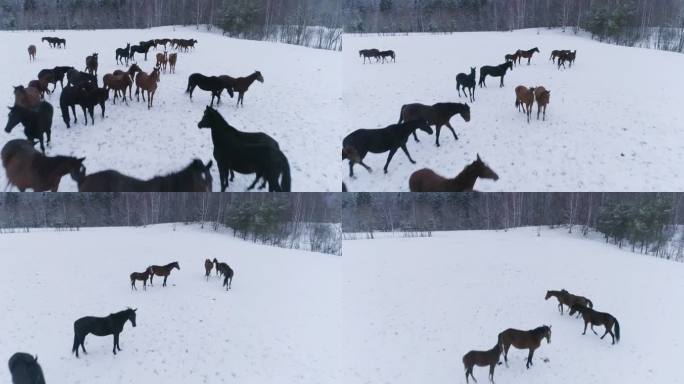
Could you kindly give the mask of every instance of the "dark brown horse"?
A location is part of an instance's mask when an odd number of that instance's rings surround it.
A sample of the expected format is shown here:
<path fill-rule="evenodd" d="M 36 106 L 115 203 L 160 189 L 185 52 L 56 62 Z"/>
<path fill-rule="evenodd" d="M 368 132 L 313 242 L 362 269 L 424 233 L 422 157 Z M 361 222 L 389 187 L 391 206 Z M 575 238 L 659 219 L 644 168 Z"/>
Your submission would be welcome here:
<path fill-rule="evenodd" d="M 126 72 L 120 70 L 116 70 L 111 74 L 114 76 L 119 76 L 120 81 L 124 81 L 127 83 L 129 83 L 127 87 L 129 96 L 128 98 L 132 101 L 132 88 L 136 74 L 142 72 L 142 69 L 136 64 L 132 64 Z M 127 75 L 131 78 L 127 80 L 121 75 Z M 115 99 L 119 91 L 115 91 Z M 125 88 L 124 91 L 125 94 Z"/>
<path fill-rule="evenodd" d="M 19 106 L 23 108 L 29 109 L 36 108 L 40 104 L 41 100 L 41 91 L 33 87 L 16 86 L 14 89 L 15 102 L 15 106 Z"/>
<path fill-rule="evenodd" d="M 158 266 L 154 265 L 149 267 L 148 270 L 151 271 L 150 280 L 150 284 L 152 285 L 153 278 L 156 274 L 156 276 L 164 277 L 163 285 L 161 286 L 166 286 L 167 279 L 171 272 L 175 268 L 180 270 L 178 262 L 174 262 L 163 266 Z"/>
<path fill-rule="evenodd" d="M 214 264 L 215 263 L 208 259 L 206 259 L 204 264 L 205 268 L 206 278 L 208 280 Z M 213 260 L 216 261 L 216 259 Z M 218 274 L 218 269 L 217 272 Z"/>
<path fill-rule="evenodd" d="M 157 63 L 157 67 L 160 67 L 163 72 L 166 73 L 167 69 L 168 61 L 168 55 L 167 51 L 162 52 L 164 53 L 157 53 L 156 57 Z"/>
<path fill-rule="evenodd" d="M 586 297 L 574 295 L 570 293 L 567 290 L 563 289 L 559 291 L 551 290 L 546 292 L 545 300 L 555 297 L 558 301 L 558 308 L 561 315 L 563 315 L 563 305 L 568 306 L 568 309 L 576 305 L 577 305 L 589 308 L 593 308 L 593 302 Z"/>
<path fill-rule="evenodd" d="M 468 104 L 454 103 L 438 103 L 431 106 L 417 103 L 404 105 L 401 109 L 399 123 L 418 120 L 423 120 L 428 121 L 429 125 L 436 127 L 436 145 L 440 147 L 439 137 L 442 126 L 447 126 L 453 134 L 456 141 L 458 137 L 450 123 L 450 119 L 457 114 L 461 115 L 465 122 L 470 122 L 470 108 Z M 415 130 L 413 134 L 415 141 L 419 142 Z"/>
<path fill-rule="evenodd" d="M 227 80 L 229 85 L 232 85 L 232 89 L 236 92 L 238 92 L 237 106 L 244 105 L 244 95 L 255 80 L 264 83 L 264 79 L 260 71 L 255 71 L 254 73 L 246 77 L 232 78 L 229 76 L 220 76 L 220 79 Z"/>
<path fill-rule="evenodd" d="M 519 55 L 519 51 L 515 51 L 517 52 L 513 54 L 506 54 L 505 57 L 505 61 L 509 61 L 515 64 L 516 64 L 520 57 Z"/>
<path fill-rule="evenodd" d="M 43 78 L 36 80 L 32 80 L 28 83 L 28 87 L 26 88 L 33 88 L 39 91 L 40 97 L 42 99 L 44 99 L 46 93 L 49 94 L 52 92 L 49 89 L 49 82 L 44 78 Z"/>
<path fill-rule="evenodd" d="M 449 179 L 439 175 L 430 169 L 423 169 L 415 172 L 410 176 L 409 185 L 411 192 L 468 192 L 473 191 L 474 186 L 478 178 L 498 180 L 498 175 L 481 160 L 478 153 L 476 160 L 465 168 L 459 175 L 452 179 Z"/>
<path fill-rule="evenodd" d="M 176 65 L 177 61 L 177 53 L 173 53 L 171 54 L 170 54 L 168 59 L 169 65 L 169 72 L 175 74 Z"/>
<path fill-rule="evenodd" d="M 30 45 L 28 48 L 28 52 L 30 61 L 35 61 L 37 49 L 35 45 Z"/>
<path fill-rule="evenodd" d="M 86 61 L 86 72 L 92 75 L 97 76 L 98 68 L 99 65 L 98 60 L 98 53 L 94 53 L 90 56 L 87 56 Z"/>
<path fill-rule="evenodd" d="M 464 365 L 465 371 L 466 381 L 468 384 L 468 376 L 472 377 L 475 383 L 478 383 L 473 374 L 473 370 L 474 366 L 484 367 L 489 366 L 489 378 L 492 383 L 494 383 L 493 377 L 495 368 L 499 363 L 501 352 L 501 345 L 497 343 L 493 348 L 487 351 L 471 351 L 464 355 L 462 360 Z"/>
<path fill-rule="evenodd" d="M 516 100 L 515 105 L 519 112 L 521 109 L 526 114 L 528 123 L 529 124 L 530 122 L 532 110 L 535 98 L 535 88 L 529 88 L 521 85 L 515 88 Z"/>
<path fill-rule="evenodd" d="M 8 179 L 8 186 L 13 185 L 23 192 L 30 188 L 35 192 L 43 192 L 48 191 L 57 192 L 63 176 L 70 174 L 74 176 L 86 170 L 83 164 L 85 158 L 79 158 L 61 156 L 51 157 L 45 156 L 35 149 L 33 144 L 27 140 L 18 139 L 9 141 L 0 152 L 0 157 Z"/>
<path fill-rule="evenodd" d="M 526 365 L 527 369 L 533 364 L 532 361 L 534 351 L 539 348 L 543 339 L 546 338 L 548 344 L 551 342 L 551 326 L 544 325 L 532 330 L 524 331 L 510 328 L 500 333 L 498 339 L 504 354 L 504 360 L 508 368 L 507 355 L 511 345 L 518 349 L 528 349 L 529 353 Z"/>
<path fill-rule="evenodd" d="M 130 278 L 132 290 L 134 289 L 137 290 L 137 286 L 136 288 L 135 283 L 136 280 L 143 281 L 143 287 L 145 291 L 146 289 L 146 284 L 148 279 L 150 279 L 150 283 L 151 283 L 151 279 L 150 278 L 152 274 L 151 267 L 148 267 L 143 273 L 135 272 L 131 273 Z"/>
<path fill-rule="evenodd" d="M 545 118 L 547 107 L 550 102 L 550 91 L 545 88 L 545 87 L 541 86 L 536 87 L 534 92 L 535 94 L 535 99 L 537 103 L 538 108 L 538 112 L 537 119 L 539 120 L 541 113 L 543 109 L 543 119 L 545 122 Z"/>
<path fill-rule="evenodd" d="M 620 328 L 618 320 L 610 314 L 596 311 L 591 308 L 584 307 L 580 305 L 575 305 L 571 307 L 570 316 L 577 312 L 581 314 L 584 320 L 584 332 L 581 334 L 585 335 L 587 326 L 589 324 L 591 325 L 591 329 L 594 334 L 598 335 L 593 328 L 594 325 L 603 325 L 605 328 L 605 332 L 601 338 L 602 339 L 608 334 L 610 334 L 612 338 L 612 343 L 613 345 L 620 340 Z M 615 333 L 611 330 L 615 328 Z"/>
<path fill-rule="evenodd" d="M 523 58 L 528 59 L 528 65 L 530 65 L 531 61 L 531 59 L 536 51 L 536 54 L 540 52 L 538 48 L 536 47 L 529 50 L 517 50 L 518 60 L 519 65 L 520 63 Z"/>

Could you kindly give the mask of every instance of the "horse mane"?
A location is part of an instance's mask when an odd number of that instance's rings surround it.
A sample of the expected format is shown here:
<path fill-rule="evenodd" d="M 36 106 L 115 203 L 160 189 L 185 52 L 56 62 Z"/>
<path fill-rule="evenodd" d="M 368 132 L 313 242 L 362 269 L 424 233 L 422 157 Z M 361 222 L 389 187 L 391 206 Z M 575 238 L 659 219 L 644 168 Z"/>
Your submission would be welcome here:
<path fill-rule="evenodd" d="M 537 336 L 543 335 L 547 333 L 547 330 L 549 330 L 549 327 L 544 325 L 542 326 L 540 326 L 530 331 L 533 334 Z"/>
<path fill-rule="evenodd" d="M 131 312 L 134 310 L 130 308 L 127 308 L 127 309 L 114 313 L 113 313 L 109 315 L 110 317 L 119 318 L 125 316 L 123 315 L 127 316 L 129 312 Z"/>
<path fill-rule="evenodd" d="M 434 108 L 441 112 L 455 112 L 466 109 L 467 105 L 468 104 L 449 102 L 445 103 L 437 103 L 432 106 Z"/>

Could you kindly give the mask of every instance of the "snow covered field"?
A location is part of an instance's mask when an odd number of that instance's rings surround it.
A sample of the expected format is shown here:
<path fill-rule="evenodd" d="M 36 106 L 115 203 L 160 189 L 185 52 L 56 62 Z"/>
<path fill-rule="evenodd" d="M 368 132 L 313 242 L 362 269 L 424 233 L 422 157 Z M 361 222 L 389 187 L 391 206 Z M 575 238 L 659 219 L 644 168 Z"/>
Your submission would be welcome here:
<path fill-rule="evenodd" d="M 343 63 L 346 119 L 345 135 L 357 129 L 385 127 L 398 121 L 401 106 L 409 103 L 466 102 L 466 98 L 459 99 L 455 87 L 455 75 L 475 67 L 487 66 L 504 63 L 504 55 L 537 46 L 541 50 L 527 67 L 526 62 L 506 75 L 505 88 L 498 88 L 498 78 L 487 78 L 488 88 L 476 89 L 476 103 L 471 104 L 472 121 L 466 124 L 459 115 L 451 120 L 460 140 L 455 143 L 450 130 L 442 130 L 440 149 L 434 145 L 435 137 L 420 133 L 421 143 L 409 140 L 408 148 L 417 164 L 412 166 L 400 150 L 393 159 L 387 176 L 381 173 L 387 155 L 369 155 L 366 161 L 374 170 L 373 175 L 356 166 L 357 180 L 349 180 L 347 161 L 341 169 L 351 191 L 407 191 L 409 175 L 426 166 L 445 176 L 454 177 L 479 154 L 500 176 L 499 182 L 479 181 L 475 188 L 484 191 L 647 191 L 680 190 L 684 187 L 684 176 L 681 165 L 684 155 L 684 121 L 679 113 L 683 101 L 684 78 L 680 72 L 684 59 L 682 54 L 604 44 L 583 37 L 554 30 L 534 30 L 509 32 L 456 33 L 447 35 L 418 34 L 389 36 L 367 35 L 346 35 Z M 529 126 L 523 114 L 516 111 L 514 88 L 519 85 L 534 86 L 543 85 L 552 92 L 546 123 L 535 119 Z M 367 48 L 394 49 L 397 55 L 397 64 L 362 64 L 357 51 Z M 554 49 L 574 49 L 578 50 L 576 65 L 571 69 L 559 71 L 548 59 Z"/>
<path fill-rule="evenodd" d="M 677 357 L 684 346 L 684 335 L 681 331 L 684 315 L 677 304 L 684 300 L 684 265 L 622 251 L 595 239 L 584 239 L 561 230 L 543 230 L 538 238 L 534 227 L 507 231 L 467 231 L 437 234 L 432 238 L 357 240 L 344 242 L 344 301 L 343 309 L 346 365 L 344 383 L 465 383 L 462 355 L 472 349 L 485 350 L 494 347 L 499 332 L 507 328 L 531 329 L 543 324 L 552 326 L 551 344 L 544 342 L 534 355 L 534 367 L 525 370 L 526 351 L 511 349 L 509 356 L 510 368 L 498 366 L 494 375 L 497 383 L 624 383 L 684 383 L 676 365 Z M 597 310 L 615 314 L 621 325 L 621 342 L 614 346 L 589 332 L 582 337 L 583 321 L 558 314 L 555 299 L 544 301 L 546 290 L 562 288 L 589 297 Z M 475 368 L 475 377 L 481 382 L 487 382 L 487 368 Z"/>
<path fill-rule="evenodd" d="M 341 134 L 341 66 L 340 53 L 283 44 L 232 39 L 189 27 L 163 27 L 143 30 L 54 31 L 40 32 L 0 32 L 0 39 L 5 42 L 6 54 L 0 58 L 0 89 L 0 102 L 8 106 L 13 103 L 12 86 L 25 85 L 36 77 L 41 69 L 64 65 L 73 66 L 83 71 L 86 57 L 94 52 L 99 52 L 99 81 L 102 86 L 102 75 L 124 67 L 115 65 L 115 50 L 131 43 L 158 38 L 194 38 L 199 41 L 194 52 L 179 54 L 176 74 L 162 74 L 153 109 L 148 111 L 144 102 L 132 102 L 130 106 L 108 103 L 105 121 L 96 115 L 96 126 L 83 126 L 82 113 L 77 124 L 67 131 L 59 110 L 60 89 L 46 99 L 55 107 L 52 147 L 47 150 L 49 155 L 72 155 L 87 158 L 86 165 L 89 173 L 111 168 L 138 178 L 148 178 L 177 171 L 188 165 L 193 158 L 213 159 L 213 146 L 209 130 L 198 130 L 197 125 L 211 99 L 209 92 L 195 90 L 193 103 L 185 93 L 189 74 L 197 72 L 210 75 L 248 76 L 258 69 L 263 74 L 265 83 L 253 83 L 245 97 L 244 108 L 235 108 L 236 99 L 225 96 L 219 110 L 229 123 L 240 130 L 267 133 L 278 141 L 291 166 L 293 191 L 340 191 L 340 180 L 338 163 Z M 67 39 L 67 50 L 51 49 L 39 40 L 43 36 L 59 36 Z M 229 191 L 244 191 L 254 178 L 238 174 Z M 138 64 L 149 73 L 154 67 L 156 51 L 152 47 L 147 62 L 137 53 Z M 18 127 L 9 135 L 1 132 L 0 147 L 11 139 L 23 138 L 23 128 Z M 29 64 L 27 50 L 29 43 L 38 47 L 37 60 Z M 76 185 L 68 176 L 63 179 L 62 191 L 76 191 Z M 218 169 L 214 166 L 214 191 L 219 190 Z M 4 187 L 6 180 L 4 170 L 0 175 L 0 184 Z M 2 127 L 7 123 L 3 114 Z"/>
<path fill-rule="evenodd" d="M 337 383 L 340 339 L 340 257 L 256 245 L 234 239 L 225 234 L 183 225 L 159 225 L 145 228 L 84 229 L 79 232 L 40 231 L 0 235 L 0 253 L 3 263 L 0 273 L 0 306 L 4 314 L 0 318 L 0 356 L 5 359 L 15 352 L 24 351 L 38 355 L 48 382 L 77 384 L 162 382 L 169 383 Z M 121 352 L 115 356 L 111 353 L 112 337 L 87 336 L 86 343 L 89 354 L 78 359 L 70 354 L 73 337 L 73 321 L 85 315 L 104 316 L 128 307 L 137 308 L 137 327 L 126 324 L 120 338 Z M 143 271 L 148 264 L 165 264 L 178 260 L 181 270 L 173 270 L 164 289 L 158 276 L 152 289 L 131 292 L 128 276 L 132 271 Z M 222 279 L 212 276 L 207 283 L 204 276 L 204 258 L 215 258 L 226 262 L 236 271 L 231 292 L 221 288 Z M 0 374 L 0 381 L 10 382 L 6 365 Z"/>

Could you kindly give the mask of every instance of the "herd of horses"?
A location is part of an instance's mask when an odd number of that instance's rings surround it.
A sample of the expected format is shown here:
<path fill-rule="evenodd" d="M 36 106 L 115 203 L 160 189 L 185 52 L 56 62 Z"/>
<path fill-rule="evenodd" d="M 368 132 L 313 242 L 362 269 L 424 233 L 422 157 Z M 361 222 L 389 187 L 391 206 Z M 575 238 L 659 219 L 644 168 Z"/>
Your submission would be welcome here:
<path fill-rule="evenodd" d="M 389 50 L 383 51 L 376 49 L 365 49 L 359 51 L 359 57 L 363 57 L 363 63 L 365 64 L 367 59 L 370 64 L 372 62 L 371 59 L 375 59 L 376 64 L 378 62 L 384 63 L 389 61 L 396 62 L 396 55 L 393 50 Z"/>
<path fill-rule="evenodd" d="M 181 171 L 147 180 L 139 180 L 111 170 L 85 175 L 84 158 L 60 156 L 46 157 L 46 146 L 51 144 L 54 109 L 44 96 L 55 92 L 58 82 L 61 88 L 59 101 L 63 120 L 68 130 L 78 120 L 77 107 L 82 110 L 86 126 L 90 115 L 91 126 L 95 124 L 95 108 L 99 106 L 104 120 L 107 102 L 113 91 L 113 105 L 120 99 L 127 105 L 132 100 L 134 86 L 137 101 L 146 101 L 148 109 L 152 109 L 162 73 L 175 73 L 178 53 L 168 53 L 167 48 L 176 49 L 179 53 L 194 49 L 198 41 L 194 39 L 155 39 L 116 49 L 116 65 L 126 65 L 127 70 L 116 70 L 103 76 L 101 86 L 98 81 L 99 53 L 94 53 L 86 57 L 84 72 L 70 66 L 59 66 L 41 70 L 36 78 L 26 86 L 14 86 L 15 104 L 10 109 L 5 130 L 8 134 L 19 125 L 23 125 L 26 140 L 12 140 L 2 148 L 2 162 L 8 177 L 8 187 L 15 186 L 21 191 L 29 189 L 36 191 L 57 191 L 62 177 L 68 175 L 78 183 L 80 192 L 130 192 L 149 191 L 172 192 L 204 192 L 212 190 L 211 161 L 207 164 L 197 159 Z M 256 179 L 250 190 L 262 179 L 261 189 L 268 187 L 270 191 L 291 191 L 289 162 L 274 139 L 263 133 L 247 133 L 230 126 L 216 110 L 209 108 L 199 128 L 211 128 L 215 159 L 220 170 L 222 191 L 226 190 L 235 173 L 256 174 Z M 244 77 L 211 76 L 195 73 L 189 76 L 187 91 L 191 100 L 196 87 L 212 93 L 211 107 L 217 97 L 219 104 L 224 89 L 232 99 L 238 93 L 237 106 L 244 106 L 245 94 L 254 82 L 265 82 L 260 70 Z M 146 61 L 150 48 L 163 47 L 164 51 L 156 54 L 156 63 L 149 74 L 135 62 L 128 66 L 130 60 L 135 60 L 135 53 L 143 54 Z M 63 39 L 45 37 L 52 47 L 67 47 Z M 35 46 L 32 45 L 29 50 L 35 58 Z M 32 147 L 40 144 L 40 152 Z"/>
<path fill-rule="evenodd" d="M 503 355 L 506 367 L 508 367 L 507 355 L 511 346 L 520 349 L 528 349 L 528 356 L 525 367 L 529 369 L 533 364 L 534 351 L 541 346 L 541 342 L 544 338 L 550 345 L 551 339 L 551 326 L 543 325 L 531 330 L 520 330 L 509 328 L 498 334 L 496 344 L 492 349 L 485 351 L 472 350 L 465 354 L 462 359 L 464 365 L 466 382 L 469 383 L 469 377 L 477 382 L 473 374 L 474 366 L 489 367 L 489 378 L 492 383 L 496 366 L 501 364 L 499 358 Z M 618 320 L 611 314 L 600 312 L 593 309 L 593 302 L 585 297 L 572 294 L 564 289 L 559 291 L 551 290 L 546 292 L 545 300 L 555 297 L 558 301 L 558 307 L 561 315 L 563 315 L 563 307 L 567 305 L 570 317 L 576 314 L 584 319 L 584 331 L 582 335 L 586 334 L 587 325 L 591 325 L 591 330 L 597 335 L 594 326 L 605 326 L 605 332 L 601 339 L 610 333 L 613 345 L 620 340 L 620 328 Z"/>
<path fill-rule="evenodd" d="M 402 106 L 399 122 L 380 129 L 359 129 L 346 136 L 342 144 L 342 160 L 349 160 L 349 177 L 354 178 L 353 166 L 360 163 L 369 173 L 373 170 L 362 161 L 368 153 L 379 154 L 389 152 L 383 172 L 388 173 L 388 167 L 396 151 L 401 148 L 412 164 L 417 164 L 410 155 L 406 146 L 409 135 L 413 134 L 415 141 L 419 142 L 416 132 L 420 130 L 432 135 L 432 126 L 436 131 L 435 146 L 440 147 L 440 130 L 445 126 L 452 132 L 454 139 L 458 141 L 458 136 L 450 121 L 453 116 L 460 114 L 466 123 L 470 121 L 470 106 L 466 104 L 445 102 L 430 105 L 415 103 Z M 409 179 L 409 189 L 413 192 L 463 192 L 472 191 L 477 178 L 498 180 L 498 175 L 482 161 L 478 153 L 477 159 L 454 178 L 446 178 L 427 168 L 412 173 Z M 526 58 L 529 66 L 535 53 L 540 53 L 539 47 L 526 50 L 519 49 L 513 54 L 504 55 L 505 62 L 499 65 L 480 67 L 478 80 L 476 67 L 471 67 L 469 73 L 459 73 L 456 77 L 456 87 L 459 98 L 466 97 L 471 104 L 475 102 L 475 91 L 477 87 L 486 87 L 486 77 L 499 77 L 502 89 L 506 74 Z M 547 108 L 550 102 L 550 91 L 542 86 L 532 87 L 518 86 L 515 90 L 516 96 L 515 107 L 526 114 L 529 124 L 531 117 L 533 104 L 537 103 L 537 119 L 543 118 L 545 122 Z M 550 59 L 560 67 L 568 63 L 571 68 L 575 60 L 577 51 L 554 50 Z M 379 49 L 364 49 L 359 51 L 359 56 L 364 58 L 364 64 L 373 57 L 377 62 L 385 59 Z M 384 51 L 391 52 L 391 56 L 395 57 L 394 51 Z M 348 188 L 344 183 L 343 192 Z"/>

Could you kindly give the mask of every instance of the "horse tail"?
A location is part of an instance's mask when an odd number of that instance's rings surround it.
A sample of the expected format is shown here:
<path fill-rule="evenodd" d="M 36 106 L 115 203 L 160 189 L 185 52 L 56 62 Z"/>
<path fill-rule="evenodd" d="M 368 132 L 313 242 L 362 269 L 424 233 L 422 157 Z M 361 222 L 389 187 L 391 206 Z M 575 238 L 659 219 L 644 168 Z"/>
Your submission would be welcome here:
<path fill-rule="evenodd" d="M 72 353 L 76 353 L 78 349 L 79 345 L 79 340 L 77 336 L 76 330 L 74 328 L 74 340 L 72 349 Z"/>
<path fill-rule="evenodd" d="M 620 340 L 620 328 L 618 320 L 614 317 L 613 316 L 614 322 L 615 333 L 616 341 L 619 342 Z"/>
<path fill-rule="evenodd" d="M 402 120 L 403 122 L 404 113 L 406 106 L 402 106 L 400 113 L 400 115 L 399 120 L 397 124 L 401 124 Z"/>
<path fill-rule="evenodd" d="M 192 80 L 191 76 L 188 80 L 188 85 L 186 89 L 186 92 L 184 93 L 189 94 L 191 91 L 192 86 L 192 82 L 191 78 Z"/>
<path fill-rule="evenodd" d="M 70 124 L 70 122 L 69 107 L 66 102 L 67 101 L 63 100 L 60 96 L 60 107 L 62 114 L 63 120 L 67 126 L 68 128 Z"/>
<path fill-rule="evenodd" d="M 282 158 L 284 162 L 282 166 L 282 175 L 281 188 L 283 192 L 290 192 L 291 190 L 291 177 L 289 161 L 288 160 L 283 153 Z"/>

